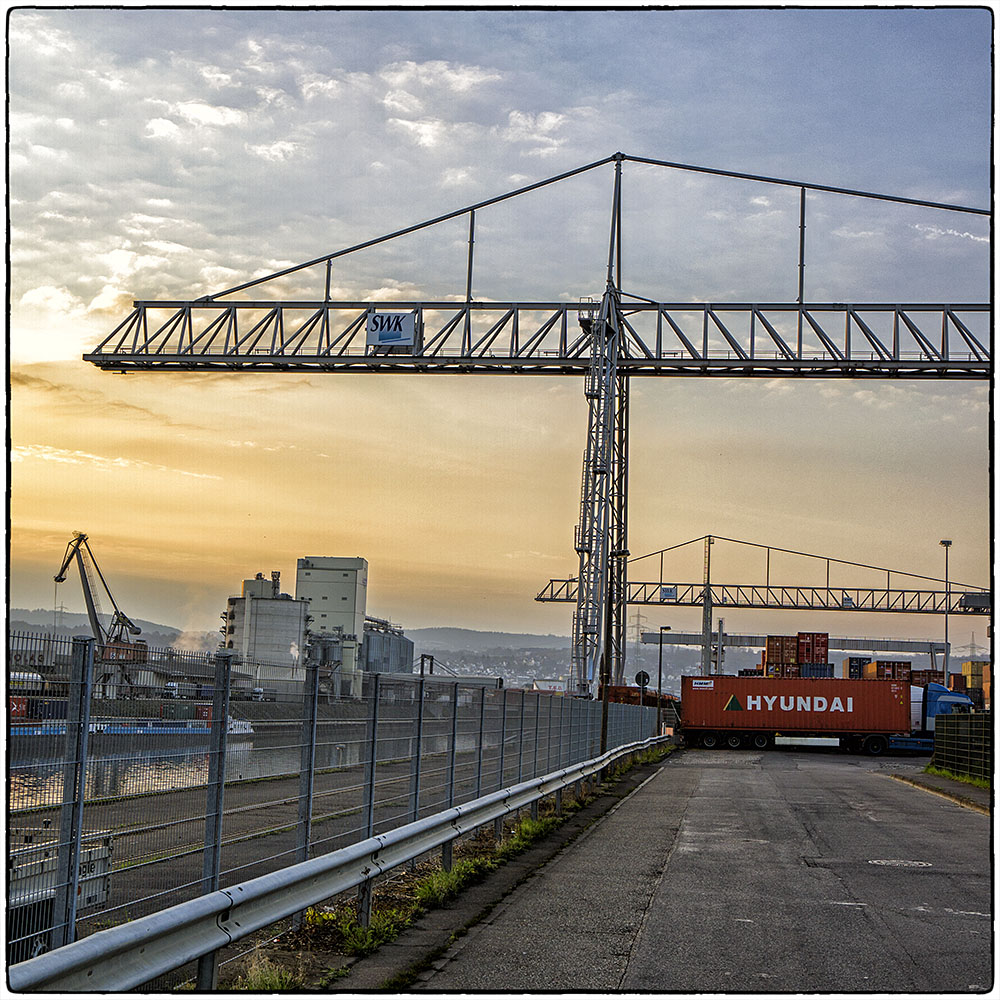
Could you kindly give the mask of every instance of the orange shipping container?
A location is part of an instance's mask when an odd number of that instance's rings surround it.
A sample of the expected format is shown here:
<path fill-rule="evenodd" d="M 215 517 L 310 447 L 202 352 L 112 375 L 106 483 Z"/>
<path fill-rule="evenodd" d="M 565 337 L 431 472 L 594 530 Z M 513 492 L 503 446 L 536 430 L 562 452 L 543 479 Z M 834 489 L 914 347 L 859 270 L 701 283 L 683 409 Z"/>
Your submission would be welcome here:
<path fill-rule="evenodd" d="M 908 733 L 910 729 L 909 683 L 894 681 L 858 681 L 822 678 L 797 679 L 737 677 L 718 675 L 713 677 L 682 677 L 681 717 L 682 727 L 688 730 L 737 730 L 745 732 L 763 731 L 788 735 L 811 733 Z"/>

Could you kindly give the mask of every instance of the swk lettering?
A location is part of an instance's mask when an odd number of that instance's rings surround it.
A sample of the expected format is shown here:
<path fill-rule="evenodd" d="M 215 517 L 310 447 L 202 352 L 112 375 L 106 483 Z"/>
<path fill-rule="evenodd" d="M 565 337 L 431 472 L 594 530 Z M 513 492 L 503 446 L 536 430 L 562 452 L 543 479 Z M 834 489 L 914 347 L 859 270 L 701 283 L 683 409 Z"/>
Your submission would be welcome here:
<path fill-rule="evenodd" d="M 371 324 L 373 329 L 378 332 L 398 333 L 403 334 L 403 315 L 376 315 L 371 318 Z"/>

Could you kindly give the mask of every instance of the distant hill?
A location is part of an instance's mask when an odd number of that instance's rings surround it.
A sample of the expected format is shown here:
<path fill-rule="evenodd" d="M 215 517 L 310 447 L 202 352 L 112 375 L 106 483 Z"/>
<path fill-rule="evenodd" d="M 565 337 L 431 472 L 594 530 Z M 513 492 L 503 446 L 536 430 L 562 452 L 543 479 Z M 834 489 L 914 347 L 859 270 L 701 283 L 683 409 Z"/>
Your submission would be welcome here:
<path fill-rule="evenodd" d="M 53 628 L 54 612 L 50 609 L 35 609 L 9 608 L 8 613 L 8 630 L 12 632 L 41 632 L 59 635 L 90 635 L 91 631 L 87 614 L 63 612 L 59 615 L 60 627 Z M 132 619 L 141 630 L 140 638 L 144 639 L 150 647 L 175 647 L 181 644 L 184 648 L 212 650 L 218 645 L 218 633 L 186 633 L 177 628 L 141 619 Z M 105 615 L 102 620 L 107 623 L 109 616 Z"/>
<path fill-rule="evenodd" d="M 460 651 L 485 652 L 501 649 L 569 649 L 570 639 L 566 636 L 480 631 L 448 627 L 405 629 L 406 636 L 413 641 L 417 650 Z"/>

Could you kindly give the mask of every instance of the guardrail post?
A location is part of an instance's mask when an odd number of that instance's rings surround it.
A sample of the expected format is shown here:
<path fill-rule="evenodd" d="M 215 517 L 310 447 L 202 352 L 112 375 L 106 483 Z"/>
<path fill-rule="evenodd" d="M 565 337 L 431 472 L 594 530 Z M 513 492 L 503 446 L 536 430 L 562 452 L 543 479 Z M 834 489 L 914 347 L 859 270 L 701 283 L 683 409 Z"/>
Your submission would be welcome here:
<path fill-rule="evenodd" d="M 223 825 L 224 793 L 228 728 L 230 670 L 233 653 L 229 650 L 220 650 L 215 655 L 215 669 L 210 738 L 202 882 L 202 895 L 219 889 Z M 199 958 L 197 968 L 196 989 L 200 991 L 214 991 L 218 985 L 217 953 L 213 951 Z"/>
<path fill-rule="evenodd" d="M 368 750 L 365 772 L 364 839 L 370 838 L 374 832 L 375 783 L 377 764 L 377 744 L 380 686 L 380 673 L 374 673 L 371 697 L 371 710 L 368 717 L 368 731 L 366 735 Z M 359 923 L 365 927 L 369 926 L 371 915 L 372 891 L 372 880 L 368 879 L 359 886 L 357 906 Z"/>
<path fill-rule="evenodd" d="M 503 688 L 502 693 L 501 726 L 500 731 L 500 743 L 499 766 L 497 790 L 504 787 L 503 781 L 504 777 L 505 749 L 507 705 L 507 691 Z M 503 817 L 497 817 L 494 822 L 494 836 L 497 843 L 503 839 Z"/>
<path fill-rule="evenodd" d="M 87 637 L 73 637 L 71 648 L 71 663 L 67 704 L 63 778 L 63 790 L 58 843 L 58 854 L 52 916 L 53 923 L 51 947 L 60 947 L 75 940 L 80 851 L 83 837 L 83 805 L 86 792 L 86 773 L 95 639 Z"/>
<path fill-rule="evenodd" d="M 311 834 L 316 749 L 319 664 L 312 655 L 308 657 L 305 667 L 306 674 L 304 687 L 302 741 L 300 760 L 300 777 L 296 860 L 300 862 L 308 860 Z M 298 929 L 302 924 L 303 910 L 293 915 L 293 927 Z"/>
<path fill-rule="evenodd" d="M 453 686 L 453 693 L 452 704 L 453 712 L 449 756 L 448 786 L 447 797 L 447 807 L 450 808 L 454 805 L 455 773 L 457 738 L 459 682 L 455 682 Z M 450 871 L 452 867 L 453 842 L 449 840 L 442 845 L 442 867 L 444 871 Z"/>

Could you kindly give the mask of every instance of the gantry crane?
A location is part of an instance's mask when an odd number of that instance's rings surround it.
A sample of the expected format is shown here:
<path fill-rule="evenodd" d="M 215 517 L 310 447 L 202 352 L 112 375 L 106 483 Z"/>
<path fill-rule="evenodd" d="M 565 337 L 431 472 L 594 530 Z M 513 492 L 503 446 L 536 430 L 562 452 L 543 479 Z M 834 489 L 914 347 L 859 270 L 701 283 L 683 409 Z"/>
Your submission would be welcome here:
<path fill-rule="evenodd" d="M 579 562 L 572 642 L 572 694 L 592 695 L 605 677 L 620 682 L 624 675 L 628 545 L 627 516 L 629 380 L 634 376 L 959 379 L 991 378 L 991 303 L 910 303 L 806 302 L 804 292 L 806 192 L 820 192 L 990 217 L 989 210 L 677 163 L 620 153 L 440 216 L 190 301 L 135 301 L 132 313 L 84 359 L 112 372 L 193 371 L 288 371 L 553 375 L 582 376 L 589 410 L 579 513 L 574 542 Z M 794 301 L 763 303 L 709 303 L 657 301 L 622 288 L 622 170 L 626 162 L 795 188 L 800 192 L 798 294 Z M 476 212 L 611 163 L 614 169 L 609 246 L 601 296 L 575 301 L 476 300 L 472 294 Z M 330 297 L 333 262 L 354 253 L 462 216 L 468 218 L 468 250 L 464 294 L 438 300 L 334 301 Z M 316 267 L 322 292 L 317 298 L 291 301 L 280 296 L 283 278 Z M 246 297 L 268 285 L 277 292 L 270 298 Z"/>
<path fill-rule="evenodd" d="M 95 661 L 104 665 L 104 672 L 95 679 L 104 686 L 104 696 L 114 697 L 123 683 L 130 692 L 135 688 L 126 666 L 131 661 L 142 658 L 145 649 L 132 648 L 132 637 L 141 634 L 141 630 L 119 607 L 90 548 L 87 534 L 75 531 L 73 537 L 68 543 L 61 567 L 54 578 L 56 583 L 64 582 L 71 562 L 76 561 L 90 626 L 97 645 Z M 95 573 L 114 610 L 109 624 L 106 628 L 101 621 L 101 609 L 94 578 Z M 116 670 L 121 678 L 115 677 Z"/>

